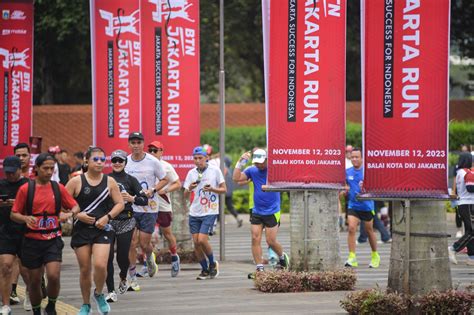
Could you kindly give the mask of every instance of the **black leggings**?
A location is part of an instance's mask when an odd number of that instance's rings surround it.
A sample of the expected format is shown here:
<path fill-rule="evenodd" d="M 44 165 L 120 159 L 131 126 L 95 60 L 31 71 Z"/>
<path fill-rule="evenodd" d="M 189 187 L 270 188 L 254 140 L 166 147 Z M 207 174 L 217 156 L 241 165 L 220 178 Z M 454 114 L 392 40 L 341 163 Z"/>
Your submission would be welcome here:
<path fill-rule="evenodd" d="M 464 223 L 465 231 L 464 235 L 456 242 L 453 245 L 454 250 L 457 252 L 461 251 L 465 247 L 467 247 L 469 256 L 474 256 L 474 204 L 469 204 L 467 205 L 459 205 L 458 207 L 460 215 Z"/>
<path fill-rule="evenodd" d="M 126 279 L 129 266 L 129 256 L 128 256 L 134 229 L 130 231 L 122 234 L 117 235 L 113 233 L 110 249 L 109 257 L 108 261 L 107 276 L 106 283 L 108 292 L 115 290 L 114 281 L 114 266 L 113 262 L 114 254 L 114 245 L 115 239 L 117 242 L 117 262 L 120 269 L 120 279 Z"/>

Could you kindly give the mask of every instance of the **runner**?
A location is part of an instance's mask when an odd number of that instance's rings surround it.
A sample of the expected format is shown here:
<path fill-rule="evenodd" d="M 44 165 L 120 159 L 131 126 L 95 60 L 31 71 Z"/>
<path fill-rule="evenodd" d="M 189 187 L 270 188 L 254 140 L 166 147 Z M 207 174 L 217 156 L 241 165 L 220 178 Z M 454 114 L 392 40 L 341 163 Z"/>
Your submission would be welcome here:
<path fill-rule="evenodd" d="M 29 180 L 21 176 L 21 162 L 19 158 L 15 156 L 9 156 L 4 159 L 3 168 L 5 179 L 0 180 L 0 276 L 0 292 L 2 299 L 3 306 L 1 309 L 1 314 L 10 314 L 11 310 L 12 298 L 18 300 L 14 300 L 15 304 L 19 304 L 19 299 L 16 293 L 16 285 L 18 278 L 18 271 L 15 272 L 15 265 L 19 265 L 17 257 L 20 257 L 22 236 L 24 231 L 24 226 L 10 220 L 11 209 L 14 203 L 17 192 L 22 185 Z M 22 276 L 25 282 L 28 283 L 26 268 L 21 266 Z M 25 304 L 27 304 L 25 310 L 31 310 L 31 305 L 28 298 Z"/>
<path fill-rule="evenodd" d="M 108 292 L 106 299 L 109 302 L 116 302 L 118 299 L 115 289 L 114 282 L 114 266 L 113 262 L 114 254 L 114 245 L 115 239 L 117 244 L 117 262 L 120 269 L 120 281 L 118 290 L 121 295 L 126 292 L 128 288 L 127 274 L 129 266 L 129 258 L 128 258 L 133 232 L 136 226 L 136 222 L 133 216 L 133 211 L 132 204 L 143 206 L 148 204 L 148 198 L 142 193 L 142 189 L 137 179 L 129 174 L 125 173 L 124 169 L 127 162 L 127 152 L 120 150 L 116 150 L 111 155 L 111 159 L 113 172 L 108 175 L 115 179 L 119 187 L 125 203 L 125 209 L 115 219 L 110 222 L 114 231 L 112 235 L 111 245 L 107 271 L 107 280 L 106 280 Z"/>
<path fill-rule="evenodd" d="M 277 235 L 280 223 L 280 192 L 263 192 L 262 186 L 266 184 L 267 174 L 267 155 L 265 150 L 259 148 L 253 152 L 252 162 L 254 165 L 242 171 L 251 156 L 249 151 L 245 152 L 240 158 L 236 165 L 233 175 L 233 180 L 237 182 L 247 181 L 249 179 L 254 183 L 254 203 L 250 219 L 252 239 L 252 252 L 254 260 L 256 264 L 256 271 L 259 272 L 264 270 L 262 255 L 261 240 L 264 227 L 267 245 L 278 255 L 281 268 L 288 269 L 289 265 L 289 257 L 283 250 L 283 248 L 277 240 Z"/>
<path fill-rule="evenodd" d="M 148 206 L 142 206 L 133 205 L 134 215 L 137 231 L 132 241 L 129 254 L 130 264 L 129 272 L 130 280 L 130 290 L 137 291 L 141 290 L 137 282 L 136 269 L 136 248 L 139 243 L 142 251 L 146 256 L 146 260 L 149 276 L 153 277 L 157 271 L 158 267 L 156 263 L 156 259 L 151 242 L 152 233 L 154 232 L 155 225 L 158 215 L 158 207 L 159 201 L 157 193 L 168 183 L 165 172 L 162 165 L 158 160 L 148 153 L 144 152 L 144 138 L 141 132 L 134 132 L 129 135 L 129 146 L 132 152 L 128 157 L 125 171 L 129 174 L 137 178 L 143 190 L 148 198 Z"/>
<path fill-rule="evenodd" d="M 21 163 L 21 175 L 26 178 L 34 178 L 33 170 L 30 166 L 31 157 L 29 144 L 23 143 L 18 143 L 14 148 L 14 155 L 18 157 L 20 159 Z"/>
<path fill-rule="evenodd" d="M 197 280 L 211 279 L 216 278 L 219 274 L 219 266 L 218 261 L 214 259 L 213 252 L 209 240 L 209 235 L 217 218 L 219 209 L 219 195 L 226 193 L 225 179 L 220 169 L 207 163 L 207 153 L 201 146 L 194 148 L 193 153 L 194 161 L 196 168 L 191 169 L 187 174 L 184 185 L 185 190 L 184 194 L 186 199 L 190 196 L 192 191 L 189 219 L 190 232 L 192 234 L 196 256 L 198 259 L 202 268 L 201 273 L 197 276 Z"/>
<path fill-rule="evenodd" d="M 90 147 L 86 154 L 86 158 L 88 167 L 87 172 L 70 180 L 66 186 L 69 192 L 77 201 L 81 210 L 76 216 L 71 239 L 71 246 L 74 250 L 80 267 L 80 284 L 83 301 L 79 314 L 91 314 L 90 296 L 91 292 L 91 271 L 94 267 L 94 282 L 96 287 L 93 296 L 100 314 L 108 314 L 110 307 L 102 292 L 106 277 L 108 260 L 110 249 L 110 244 L 113 232 L 110 227 L 109 222 L 120 214 L 124 207 L 123 200 L 118 185 L 113 178 L 102 173 L 106 158 L 105 152 L 100 147 Z"/>
<path fill-rule="evenodd" d="M 166 178 L 169 183 L 158 192 L 159 204 L 159 209 L 157 222 L 159 225 L 164 236 L 168 242 L 170 252 L 172 261 L 171 266 L 171 276 L 176 277 L 180 270 L 180 259 L 177 253 L 177 246 L 176 239 L 172 232 L 171 224 L 172 218 L 171 192 L 179 190 L 181 187 L 181 183 L 175 170 L 170 163 L 166 162 L 162 158 L 164 148 L 162 143 L 158 141 L 154 141 L 148 145 L 148 152 L 161 162 L 166 173 Z"/>
<path fill-rule="evenodd" d="M 76 202 L 62 185 L 51 180 L 54 169 L 55 159 L 47 153 L 42 153 L 36 158 L 35 165 L 36 176 L 35 180 L 21 186 L 15 199 L 10 218 L 18 223 L 23 223 L 27 225 L 22 245 L 21 256 L 22 265 L 28 269 L 29 288 L 29 295 L 34 315 L 40 315 L 42 295 L 41 288 L 41 281 L 44 270 L 48 280 L 47 288 L 48 303 L 45 309 L 45 314 L 56 314 L 55 307 L 60 288 L 60 273 L 62 257 L 62 251 L 64 244 L 61 237 L 60 216 L 61 207 L 68 210 L 70 216 L 80 210 Z M 65 220 L 68 216 L 63 216 L 61 220 Z"/>
<path fill-rule="evenodd" d="M 377 251 L 377 241 L 375 233 L 373 229 L 373 220 L 375 215 L 374 206 L 374 201 L 370 200 L 360 201 L 356 199 L 356 195 L 360 192 L 363 180 L 363 173 L 362 152 L 360 148 L 354 148 L 351 153 L 351 160 L 353 167 L 346 170 L 346 180 L 347 184 L 346 188 L 348 199 L 348 238 L 349 256 L 345 264 L 346 267 L 357 267 L 358 265 L 355 252 L 356 248 L 356 231 L 360 221 L 363 221 L 372 251 L 371 260 L 369 267 L 372 268 L 378 268 L 380 264 L 380 257 Z"/>

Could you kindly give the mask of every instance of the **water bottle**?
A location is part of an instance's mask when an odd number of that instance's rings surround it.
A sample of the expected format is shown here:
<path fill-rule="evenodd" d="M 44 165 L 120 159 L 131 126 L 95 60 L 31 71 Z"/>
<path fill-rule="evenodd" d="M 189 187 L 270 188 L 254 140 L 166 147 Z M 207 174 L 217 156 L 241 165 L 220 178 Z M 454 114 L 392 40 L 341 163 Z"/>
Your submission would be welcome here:
<path fill-rule="evenodd" d="M 278 264 L 279 260 L 277 253 L 270 247 L 268 247 L 268 258 L 269 264 L 273 269 Z"/>

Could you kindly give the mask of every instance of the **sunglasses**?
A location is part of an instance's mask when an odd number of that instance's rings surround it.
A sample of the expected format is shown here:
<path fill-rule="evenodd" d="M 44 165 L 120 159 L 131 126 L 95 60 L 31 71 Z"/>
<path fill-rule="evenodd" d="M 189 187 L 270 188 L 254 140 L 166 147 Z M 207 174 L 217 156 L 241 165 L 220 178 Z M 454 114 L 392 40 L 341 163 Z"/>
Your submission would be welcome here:
<path fill-rule="evenodd" d="M 100 157 L 96 156 L 91 159 L 95 162 L 98 162 L 100 160 L 101 162 L 105 162 L 106 160 L 106 158 L 104 157 Z"/>
<path fill-rule="evenodd" d="M 162 149 L 149 148 L 148 151 L 150 153 L 155 153 L 163 151 Z"/>
<path fill-rule="evenodd" d="M 115 158 L 110 161 L 114 164 L 119 163 L 121 164 L 124 163 L 124 160 L 123 160 L 119 158 Z"/>
<path fill-rule="evenodd" d="M 254 154 L 253 157 L 254 158 L 258 159 L 266 157 L 264 155 L 256 154 Z"/>

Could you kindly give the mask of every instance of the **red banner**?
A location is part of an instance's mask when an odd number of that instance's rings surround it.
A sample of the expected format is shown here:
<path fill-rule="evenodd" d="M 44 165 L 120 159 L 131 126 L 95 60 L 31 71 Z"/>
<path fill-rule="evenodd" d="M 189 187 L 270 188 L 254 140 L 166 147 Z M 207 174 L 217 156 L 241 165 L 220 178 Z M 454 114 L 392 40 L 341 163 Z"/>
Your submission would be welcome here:
<path fill-rule="evenodd" d="M 140 97 L 139 93 L 140 85 L 140 41 L 139 0 L 91 0 L 91 29 L 93 88 L 93 139 L 94 145 L 102 147 L 109 155 L 115 149 L 128 149 L 128 133 L 140 130 Z"/>
<path fill-rule="evenodd" d="M 1 1 L 0 6 L 1 17 L 0 22 L 0 63 L 2 71 L 0 77 L 0 82 L 2 102 L 0 117 L 2 126 L 0 148 L 0 169 L 3 158 L 13 154 L 13 147 L 22 142 L 28 143 L 32 128 L 32 104 L 33 72 L 33 26 L 34 16 L 33 1 Z"/>
<path fill-rule="evenodd" d="M 346 1 L 342 0 L 310 1 L 298 0 L 263 0 L 263 8 L 264 32 L 269 30 L 270 34 L 264 34 L 264 43 L 266 43 L 265 62 L 266 77 L 269 82 L 267 98 L 268 162 L 268 183 L 275 188 L 291 187 L 296 188 L 338 188 L 344 184 L 345 108 L 345 47 Z M 269 45 L 266 39 L 269 35 Z"/>
<path fill-rule="evenodd" d="M 438 197 L 447 195 L 448 119 L 448 76 L 450 0 L 422 1 L 362 0 L 363 56 L 362 73 L 364 132 L 364 161 L 365 171 L 364 190 L 374 196 L 411 197 Z"/>
<path fill-rule="evenodd" d="M 165 149 L 163 158 L 173 165 L 180 177 L 184 179 L 189 169 L 194 167 L 192 155 L 192 149 L 200 143 L 200 93 L 199 84 L 200 80 L 199 63 L 199 0 L 168 1 L 164 0 L 140 0 L 142 59 L 141 78 L 142 86 L 141 90 L 142 122 L 142 130 L 147 144 L 157 139 L 164 144 Z"/>

